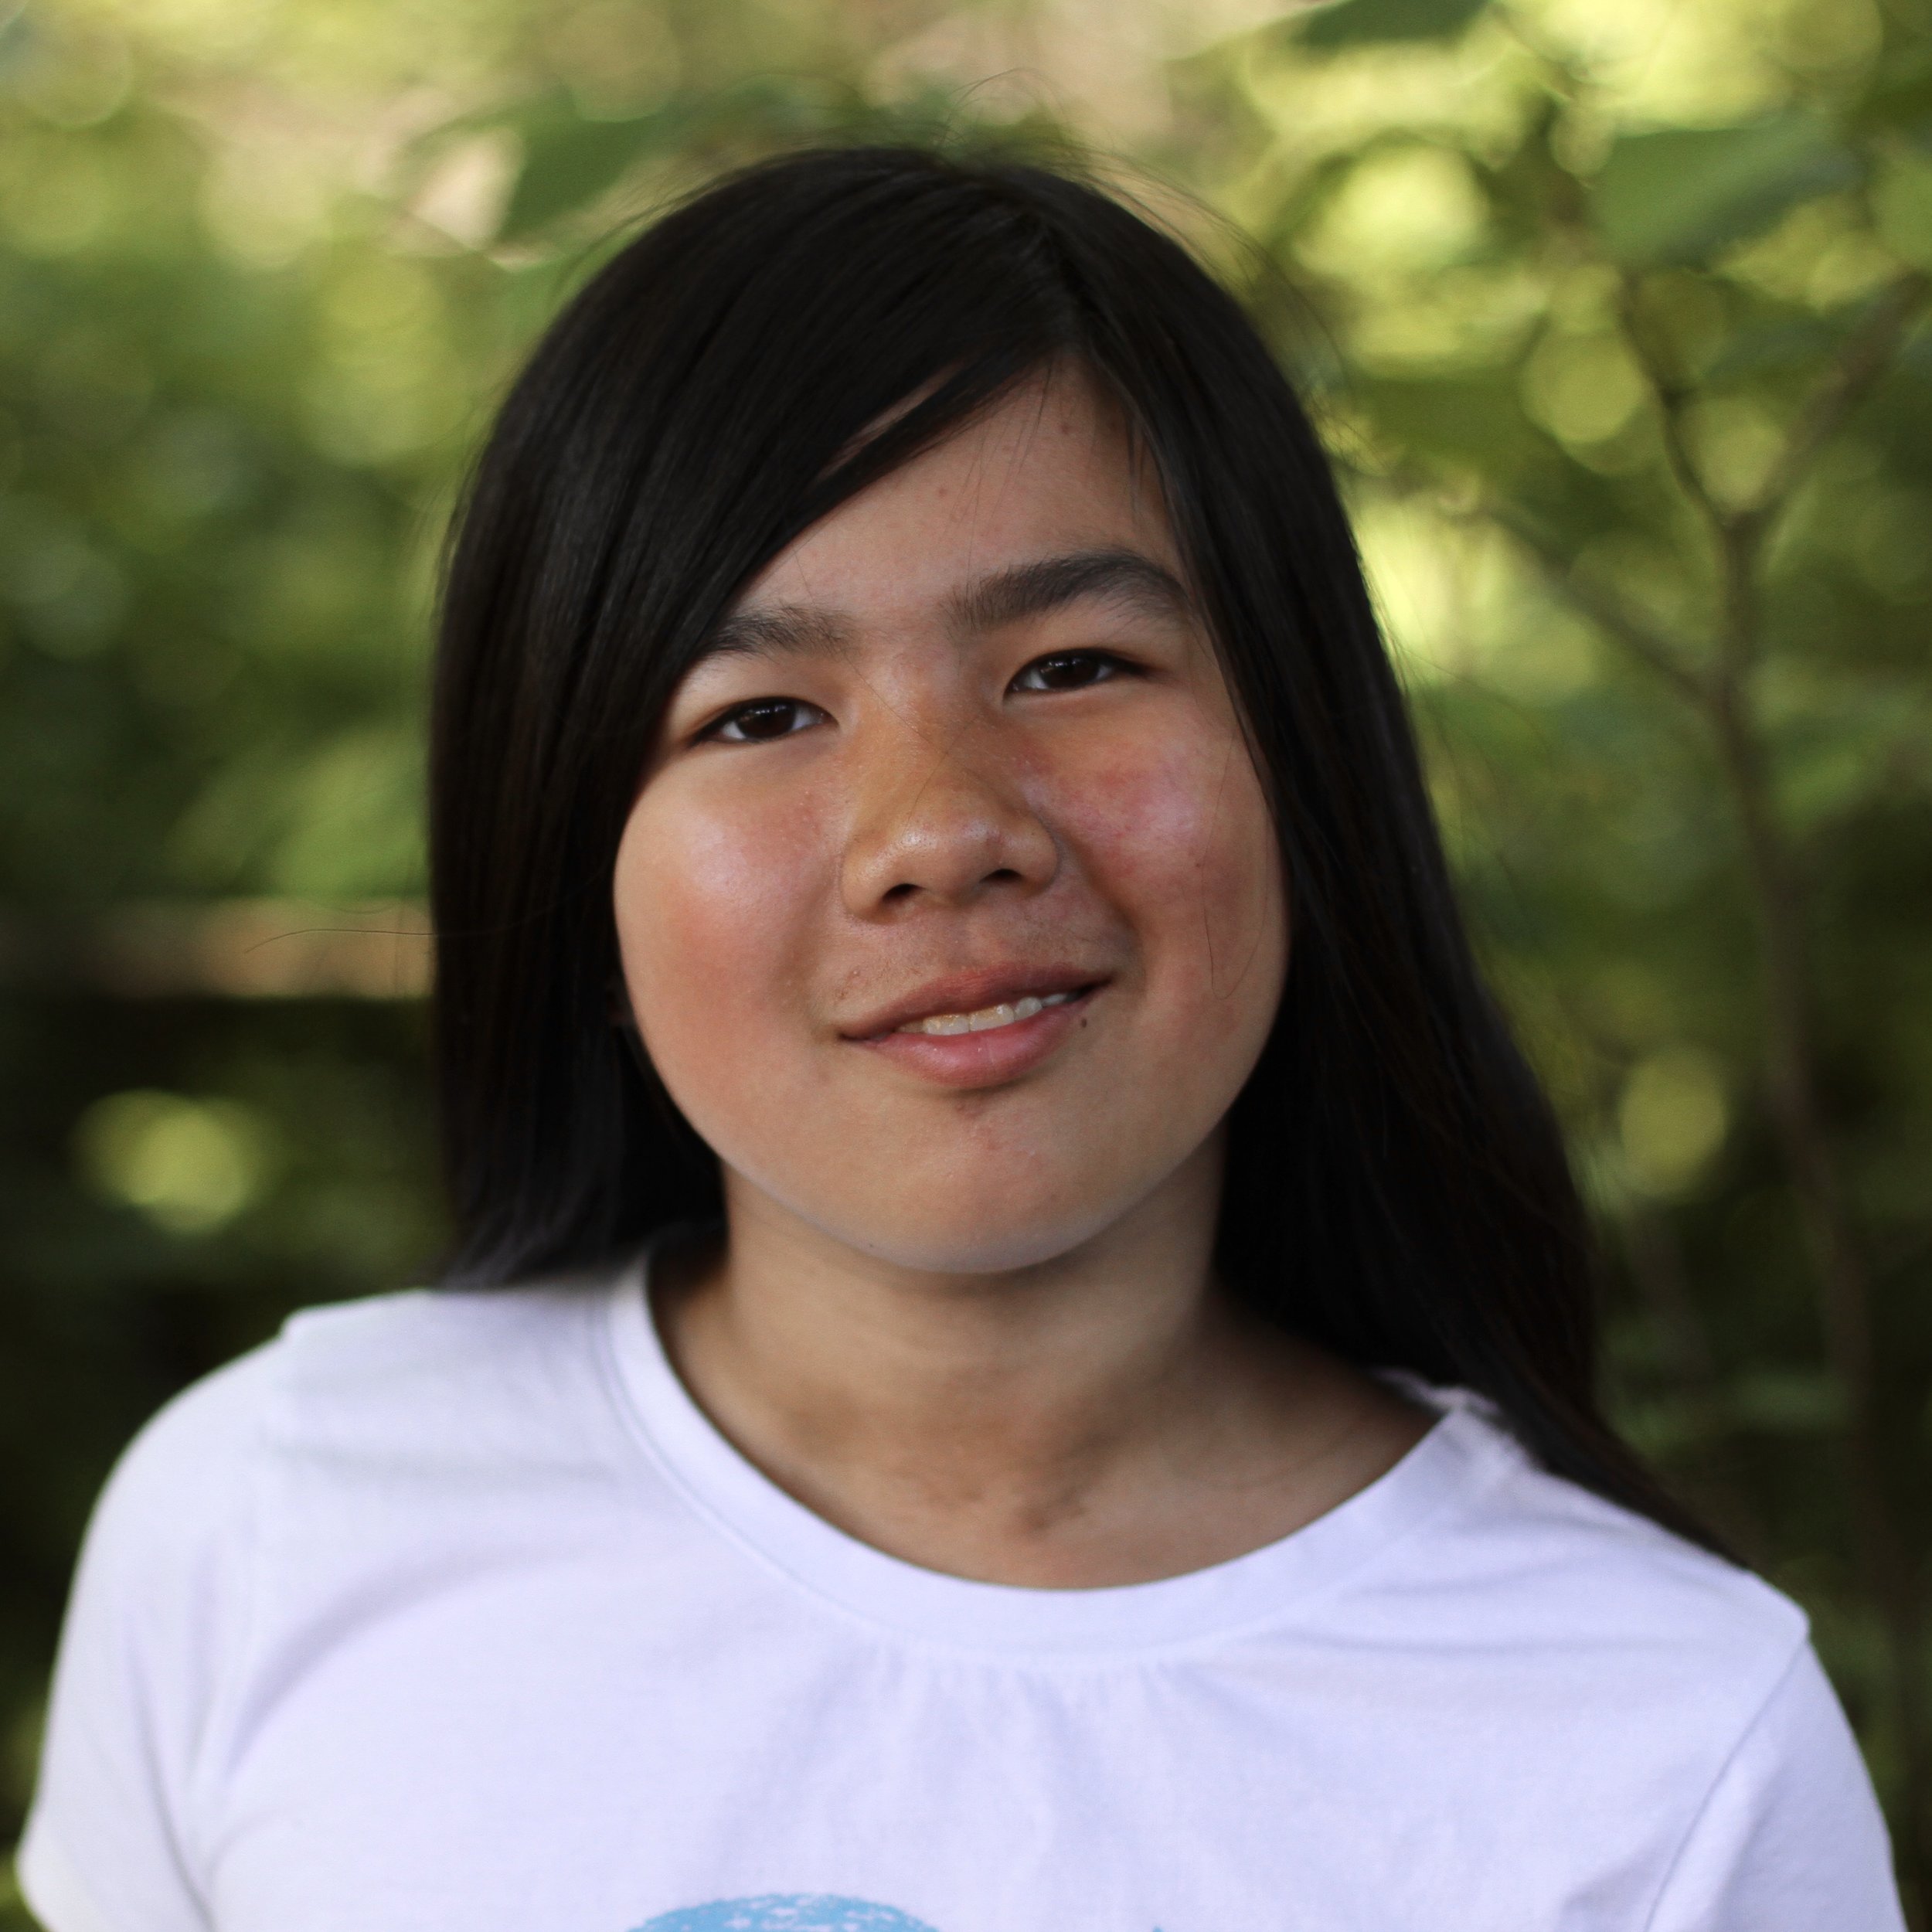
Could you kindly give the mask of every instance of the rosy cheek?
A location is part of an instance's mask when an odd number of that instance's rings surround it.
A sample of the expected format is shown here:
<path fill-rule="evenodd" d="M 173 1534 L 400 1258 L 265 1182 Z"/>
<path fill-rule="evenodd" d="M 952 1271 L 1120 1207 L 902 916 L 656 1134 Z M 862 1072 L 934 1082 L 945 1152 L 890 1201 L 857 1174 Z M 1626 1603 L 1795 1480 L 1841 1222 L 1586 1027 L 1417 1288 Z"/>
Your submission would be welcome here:
<path fill-rule="evenodd" d="M 1121 747 L 1071 775 L 1063 792 L 1063 825 L 1094 871 L 1097 887 L 1128 910 L 1141 932 L 1151 971 L 1166 973 L 1196 994 L 1225 998 L 1253 969 L 1281 949 L 1283 914 L 1277 845 L 1263 795 L 1241 743 L 1219 735 Z"/>
<path fill-rule="evenodd" d="M 680 800 L 658 812 L 651 810 L 630 828 L 617 877 L 617 920 L 624 941 L 626 971 L 641 1028 L 667 1065 L 727 1034 L 743 1046 L 747 1029 L 771 1024 L 786 985 L 794 984 L 810 897 L 823 867 L 813 863 L 810 829 L 796 811 L 762 811 L 738 804 L 729 812 Z"/>

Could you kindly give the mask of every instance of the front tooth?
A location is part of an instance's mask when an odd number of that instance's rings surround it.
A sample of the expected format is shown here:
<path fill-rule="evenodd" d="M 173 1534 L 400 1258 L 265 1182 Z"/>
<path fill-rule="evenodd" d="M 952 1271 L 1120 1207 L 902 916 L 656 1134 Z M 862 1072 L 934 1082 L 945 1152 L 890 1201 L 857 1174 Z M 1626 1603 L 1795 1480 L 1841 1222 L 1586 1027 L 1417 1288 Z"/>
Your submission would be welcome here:
<path fill-rule="evenodd" d="M 1076 995 L 1070 992 L 1043 996 L 1025 995 L 1015 1002 L 998 1005 L 967 1014 L 938 1015 L 903 1026 L 898 1030 L 940 1036 L 955 1036 L 971 1032 L 990 1030 L 1032 1017 L 1047 1008 L 1066 1004 Z"/>

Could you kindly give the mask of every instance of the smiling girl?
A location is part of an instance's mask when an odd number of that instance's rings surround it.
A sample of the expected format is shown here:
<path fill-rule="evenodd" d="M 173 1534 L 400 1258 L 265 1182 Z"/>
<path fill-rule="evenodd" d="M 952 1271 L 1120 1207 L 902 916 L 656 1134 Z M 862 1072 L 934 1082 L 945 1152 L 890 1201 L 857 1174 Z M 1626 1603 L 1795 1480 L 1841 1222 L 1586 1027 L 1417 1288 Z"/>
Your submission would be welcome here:
<path fill-rule="evenodd" d="M 1872 1792 L 1795 1607 L 1716 1552 L 1607 1428 L 1593 1396 L 1587 1236 L 1550 1112 L 1480 983 L 1453 906 L 1409 730 L 1323 457 L 1250 324 L 1175 243 L 1094 188 L 1034 168 L 862 148 L 767 164 L 694 198 L 618 254 L 551 329 L 480 462 L 452 559 L 438 676 L 433 822 L 440 1071 L 457 1247 L 440 1287 L 307 1315 L 150 1424 L 100 1505 L 70 1611 L 23 1879 L 52 1932 L 687 1932 L 774 1927 L 950 1932 L 1882 1931 L 1900 1923 Z"/>

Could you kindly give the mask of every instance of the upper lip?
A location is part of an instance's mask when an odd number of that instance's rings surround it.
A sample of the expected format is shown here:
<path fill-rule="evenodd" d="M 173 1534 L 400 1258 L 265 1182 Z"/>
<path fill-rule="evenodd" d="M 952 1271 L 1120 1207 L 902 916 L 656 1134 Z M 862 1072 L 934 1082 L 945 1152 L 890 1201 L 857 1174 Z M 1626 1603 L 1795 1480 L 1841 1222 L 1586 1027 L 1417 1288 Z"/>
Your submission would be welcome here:
<path fill-rule="evenodd" d="M 930 981 L 888 1005 L 882 1005 L 842 1025 L 840 1030 L 847 1039 L 866 1039 L 883 1035 L 914 1021 L 939 1015 L 977 1012 L 1029 995 L 1037 997 L 1084 989 L 1106 978 L 1092 969 L 1060 965 L 1026 966 L 1014 964 L 963 972 Z"/>

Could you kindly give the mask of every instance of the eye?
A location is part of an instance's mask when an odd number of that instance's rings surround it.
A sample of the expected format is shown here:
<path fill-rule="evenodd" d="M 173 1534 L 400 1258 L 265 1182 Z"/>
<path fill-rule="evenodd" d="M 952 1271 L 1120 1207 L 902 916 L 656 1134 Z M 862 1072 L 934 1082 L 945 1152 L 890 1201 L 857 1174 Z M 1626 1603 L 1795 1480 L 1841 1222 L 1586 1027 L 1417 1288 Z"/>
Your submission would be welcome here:
<path fill-rule="evenodd" d="M 764 743 L 791 735 L 827 719 L 823 710 L 802 700 L 774 697 L 754 699 L 734 707 L 699 733 L 699 738 L 732 743 Z"/>
<path fill-rule="evenodd" d="M 1059 652 L 1039 659 L 1025 667 L 1012 680 L 1012 689 L 1055 692 L 1075 690 L 1110 680 L 1131 672 L 1132 667 L 1111 653 L 1090 650 Z"/>

